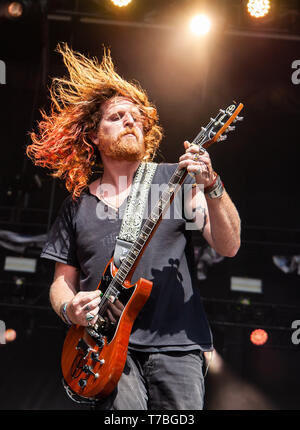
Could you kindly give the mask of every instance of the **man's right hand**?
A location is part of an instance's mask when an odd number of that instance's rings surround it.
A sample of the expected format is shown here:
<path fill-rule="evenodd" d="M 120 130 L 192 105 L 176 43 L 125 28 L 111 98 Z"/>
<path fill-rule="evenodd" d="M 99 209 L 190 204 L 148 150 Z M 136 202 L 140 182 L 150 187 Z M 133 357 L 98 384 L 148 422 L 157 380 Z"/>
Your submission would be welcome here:
<path fill-rule="evenodd" d="M 96 290 L 94 291 L 80 291 L 67 303 L 66 312 L 69 319 L 73 324 L 77 324 L 82 326 L 86 326 L 95 324 L 97 320 L 97 316 L 99 311 L 99 304 L 101 300 L 101 290 Z"/>

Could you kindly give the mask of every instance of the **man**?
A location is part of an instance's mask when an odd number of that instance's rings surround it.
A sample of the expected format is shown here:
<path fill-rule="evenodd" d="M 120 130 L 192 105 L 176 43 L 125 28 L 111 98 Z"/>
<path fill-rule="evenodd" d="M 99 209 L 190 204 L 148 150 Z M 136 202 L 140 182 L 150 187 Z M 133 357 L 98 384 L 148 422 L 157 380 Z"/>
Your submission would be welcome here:
<path fill-rule="evenodd" d="M 50 116 L 43 113 L 39 134 L 32 133 L 32 142 L 27 151 L 36 163 L 54 170 L 54 175 L 64 179 L 72 197 L 67 198 L 49 234 L 42 256 L 56 261 L 54 280 L 50 289 L 50 299 L 54 310 L 66 323 L 87 326 L 95 325 L 101 301 L 101 292 L 97 287 L 103 272 L 114 250 L 129 194 L 141 163 L 149 163 L 154 157 L 162 136 L 156 109 L 150 104 L 144 91 L 122 79 L 115 71 L 110 57 L 105 54 L 101 64 L 72 51 L 66 46 L 58 47 L 70 72 L 70 80 L 56 79 L 51 90 L 53 106 Z M 200 184 L 184 192 L 185 215 L 168 217 L 162 220 L 135 271 L 132 282 L 143 277 L 153 282 L 151 295 L 135 321 L 130 338 L 128 355 L 124 371 L 114 392 L 96 406 L 100 409 L 149 409 L 182 410 L 203 408 L 204 385 L 202 370 L 203 351 L 212 350 L 212 340 L 208 324 L 202 307 L 193 266 L 191 235 L 187 227 L 187 219 L 192 217 L 206 240 L 220 255 L 233 257 L 240 247 L 240 220 L 236 209 L 213 168 L 208 153 L 199 150 L 197 146 L 184 142 L 185 153 L 180 157 L 178 166 L 190 173 L 184 184 Z M 152 184 L 167 184 L 177 164 L 158 164 L 152 178 Z M 101 173 L 92 181 L 92 169 L 101 161 Z M 217 190 L 216 199 L 212 192 Z"/>

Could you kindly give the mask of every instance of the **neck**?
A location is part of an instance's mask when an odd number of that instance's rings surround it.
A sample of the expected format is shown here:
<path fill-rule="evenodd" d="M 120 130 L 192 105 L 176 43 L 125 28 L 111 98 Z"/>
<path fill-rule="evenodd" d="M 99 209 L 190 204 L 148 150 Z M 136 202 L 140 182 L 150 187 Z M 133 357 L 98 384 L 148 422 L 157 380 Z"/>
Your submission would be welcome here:
<path fill-rule="evenodd" d="M 102 180 L 102 184 L 108 184 L 112 185 L 118 189 L 122 183 L 127 183 L 127 185 L 131 185 L 133 178 L 135 172 L 140 164 L 140 161 L 133 161 L 115 160 L 111 158 L 102 155 L 102 161 L 104 169 Z M 122 181 L 119 180 L 122 176 Z"/>

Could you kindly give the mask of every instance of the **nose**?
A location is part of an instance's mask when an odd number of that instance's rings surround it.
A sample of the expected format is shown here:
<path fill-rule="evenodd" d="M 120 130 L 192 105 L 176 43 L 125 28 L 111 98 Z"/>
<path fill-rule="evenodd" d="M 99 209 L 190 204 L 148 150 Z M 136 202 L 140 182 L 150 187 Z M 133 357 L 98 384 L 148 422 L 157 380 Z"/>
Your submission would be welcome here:
<path fill-rule="evenodd" d="M 126 114 L 124 116 L 124 125 L 126 126 L 130 126 L 131 128 L 134 124 L 134 122 L 135 122 L 133 117 L 131 113 L 130 112 L 126 112 Z"/>

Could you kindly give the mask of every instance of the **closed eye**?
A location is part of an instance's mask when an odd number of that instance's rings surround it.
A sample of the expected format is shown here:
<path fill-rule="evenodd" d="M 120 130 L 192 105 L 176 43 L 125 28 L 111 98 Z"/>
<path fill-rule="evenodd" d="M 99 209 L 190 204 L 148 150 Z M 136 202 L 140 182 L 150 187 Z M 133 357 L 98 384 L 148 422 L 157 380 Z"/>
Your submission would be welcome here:
<path fill-rule="evenodd" d="M 113 121 L 117 121 L 121 119 L 124 114 L 120 113 L 116 113 L 112 114 L 109 118 L 109 120 Z"/>

